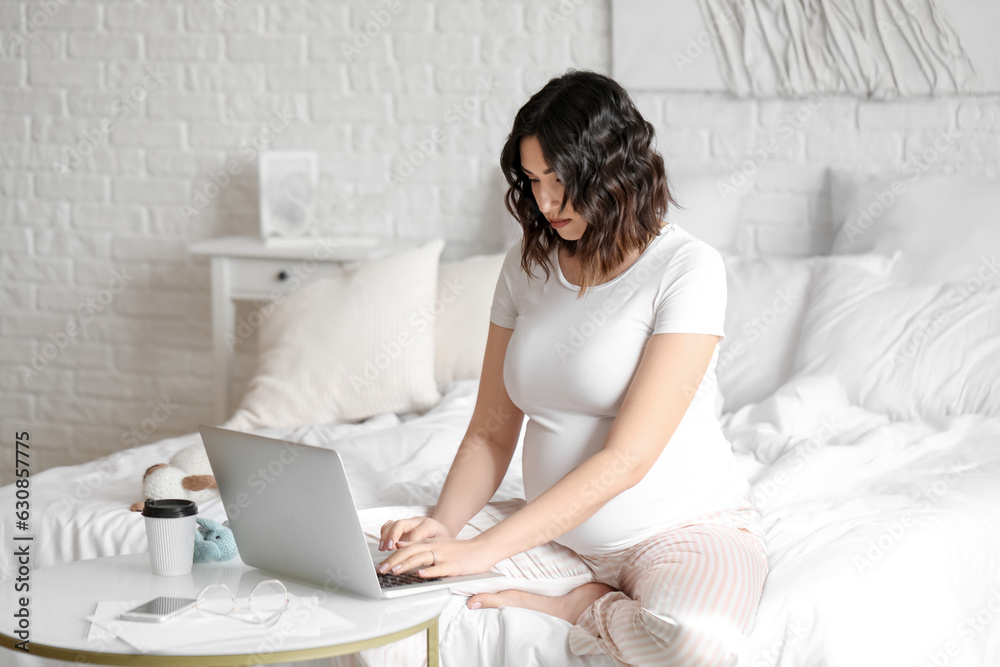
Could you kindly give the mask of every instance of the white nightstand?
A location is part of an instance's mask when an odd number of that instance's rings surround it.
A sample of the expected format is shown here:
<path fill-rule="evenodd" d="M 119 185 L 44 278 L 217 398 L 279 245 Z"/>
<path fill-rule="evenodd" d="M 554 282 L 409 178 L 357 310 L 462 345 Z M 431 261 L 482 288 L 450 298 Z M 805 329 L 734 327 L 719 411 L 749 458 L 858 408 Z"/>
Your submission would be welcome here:
<path fill-rule="evenodd" d="M 349 240 L 312 242 L 308 245 L 289 247 L 267 247 L 258 237 L 227 237 L 194 244 L 188 249 L 192 255 L 211 257 L 213 347 L 216 421 L 221 425 L 229 416 L 229 391 L 233 345 L 236 338 L 235 300 L 270 300 L 276 295 L 296 288 L 309 281 L 337 270 L 341 264 L 377 258 L 419 246 L 420 240 L 380 239 L 374 244 L 354 244 Z"/>

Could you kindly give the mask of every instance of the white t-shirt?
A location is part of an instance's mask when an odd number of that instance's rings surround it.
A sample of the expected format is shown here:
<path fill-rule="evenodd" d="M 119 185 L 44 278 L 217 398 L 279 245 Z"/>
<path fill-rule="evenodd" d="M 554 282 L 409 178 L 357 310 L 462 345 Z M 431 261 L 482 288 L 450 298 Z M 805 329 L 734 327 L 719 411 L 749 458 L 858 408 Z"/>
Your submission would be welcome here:
<path fill-rule="evenodd" d="M 560 270 L 555 247 L 550 254 L 554 266 L 547 281 L 541 267 L 535 264 L 530 281 L 520 266 L 520 243 L 513 245 L 506 255 L 495 291 L 490 320 L 500 326 L 513 329 L 503 365 L 504 384 L 513 403 L 528 416 L 523 445 L 522 466 L 526 500 L 532 501 L 603 447 L 650 335 L 669 332 L 722 335 L 727 296 L 725 267 L 720 253 L 673 223 L 666 225 L 631 266 L 611 281 L 591 288 L 583 298 L 578 298 L 579 287 L 568 282 Z M 717 345 L 704 379 L 673 436 L 643 480 L 612 499 L 579 526 L 551 539 L 582 554 L 599 554 L 627 547 L 705 511 L 741 508 L 750 486 L 739 470 L 715 413 Z M 596 487 L 581 488 L 581 498 L 594 497 Z"/>

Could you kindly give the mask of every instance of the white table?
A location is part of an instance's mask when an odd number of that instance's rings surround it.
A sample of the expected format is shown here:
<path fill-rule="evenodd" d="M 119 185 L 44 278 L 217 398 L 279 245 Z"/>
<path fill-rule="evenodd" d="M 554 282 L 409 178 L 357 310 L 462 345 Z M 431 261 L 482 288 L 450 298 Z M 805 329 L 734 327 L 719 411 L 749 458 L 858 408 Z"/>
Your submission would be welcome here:
<path fill-rule="evenodd" d="M 324 591 L 320 605 L 354 622 L 354 627 L 315 637 L 286 636 L 273 652 L 261 652 L 259 640 L 231 640 L 217 645 L 152 653 L 136 653 L 132 647 L 119 639 L 98 641 L 85 639 L 90 624 L 85 617 L 92 614 L 99 600 L 149 599 L 162 595 L 193 598 L 208 583 L 228 583 L 238 597 L 246 596 L 258 581 L 273 577 L 266 572 L 246 565 L 237 557 L 227 562 L 195 563 L 191 574 L 178 576 L 159 576 L 151 574 L 148 553 L 141 553 L 77 561 L 31 571 L 29 611 L 31 621 L 29 645 L 33 655 L 70 661 L 98 664 L 172 667 L 185 665 L 212 666 L 289 662 L 347 654 L 387 644 L 426 630 L 428 667 L 438 667 L 438 617 L 451 598 L 448 588 L 387 600 L 371 600 L 352 595 Z M 21 640 L 13 635 L 13 613 L 19 606 L 10 580 L 0 602 L 0 664 L 6 664 L 5 653 Z M 316 595 L 321 590 L 279 576 L 291 593 L 300 596 Z M 169 632 L 169 621 L 162 627 Z"/>
<path fill-rule="evenodd" d="M 349 238 L 338 241 L 320 240 L 297 246 L 266 246 L 261 239 L 253 237 L 226 237 L 194 244 L 188 249 L 192 255 L 211 257 L 215 418 L 219 425 L 229 418 L 229 394 L 233 343 L 237 339 L 235 302 L 239 300 L 272 300 L 275 294 L 284 294 L 312 280 L 337 271 L 342 263 L 370 260 L 417 247 L 421 241 L 413 239 L 372 239 L 370 243 L 352 242 Z M 241 323 L 242 328 L 255 328 L 255 322 Z"/>

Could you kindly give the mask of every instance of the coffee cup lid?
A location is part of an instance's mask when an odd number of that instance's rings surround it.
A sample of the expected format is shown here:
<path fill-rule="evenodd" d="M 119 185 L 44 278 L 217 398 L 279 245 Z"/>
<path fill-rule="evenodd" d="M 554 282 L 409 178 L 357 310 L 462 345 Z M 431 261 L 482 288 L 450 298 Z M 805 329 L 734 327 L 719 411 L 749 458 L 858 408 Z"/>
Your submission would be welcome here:
<path fill-rule="evenodd" d="M 198 510 L 195 502 L 187 499 L 146 499 L 141 515 L 156 518 L 179 518 L 197 514 Z"/>

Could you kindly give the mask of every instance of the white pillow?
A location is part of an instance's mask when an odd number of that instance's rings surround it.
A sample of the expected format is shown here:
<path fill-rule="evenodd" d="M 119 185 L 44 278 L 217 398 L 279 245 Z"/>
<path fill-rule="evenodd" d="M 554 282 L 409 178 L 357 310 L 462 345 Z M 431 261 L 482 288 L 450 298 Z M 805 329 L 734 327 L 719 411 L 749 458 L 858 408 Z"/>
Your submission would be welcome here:
<path fill-rule="evenodd" d="M 665 217 L 721 252 L 744 253 L 749 246 L 749 229 L 744 220 L 745 199 L 753 184 L 752 177 L 746 178 L 746 182 L 739 187 L 732 187 L 733 172 L 686 170 L 668 170 L 667 176 L 671 194 L 680 207 L 671 207 Z M 743 177 L 742 173 L 736 171 L 737 177 Z"/>
<path fill-rule="evenodd" d="M 894 275 L 909 282 L 933 283 L 965 281 L 985 258 L 995 260 L 1000 251 L 1000 180 L 961 174 L 925 174 L 913 168 L 902 173 L 874 174 L 835 169 L 830 172 L 830 182 L 833 224 L 839 227 L 832 249 L 832 254 L 855 254 L 876 253 L 888 256 L 900 249 L 902 256 Z"/>
<path fill-rule="evenodd" d="M 721 343 L 716 371 L 723 402 L 722 412 L 732 412 L 748 404 L 760 402 L 772 394 L 787 381 L 791 374 L 813 265 L 828 258 L 752 258 L 723 254 L 726 265 L 728 293 L 725 326 L 726 336 Z"/>
<path fill-rule="evenodd" d="M 259 328 L 257 369 L 236 412 L 224 426 L 238 430 L 322 423 L 349 423 L 387 412 L 397 413 L 427 410 L 441 400 L 434 376 L 434 315 L 431 307 L 436 295 L 438 261 L 445 242 L 439 237 L 419 247 L 382 258 L 345 264 L 336 274 L 309 282 L 286 296 Z"/>
<path fill-rule="evenodd" d="M 854 256 L 854 262 L 828 264 L 816 269 L 795 361 L 795 374 L 832 374 L 840 377 L 852 402 L 897 419 L 976 413 L 1000 416 L 1000 390 L 997 385 L 1000 369 L 1000 282 L 910 284 L 891 279 L 895 259 L 872 255 Z"/>
<path fill-rule="evenodd" d="M 439 266 L 437 294 L 434 303 L 436 315 L 435 334 L 435 375 L 439 390 L 444 392 L 454 381 L 477 378 L 481 375 L 489 327 L 489 316 L 492 298 L 506 252 L 495 254 L 474 256 L 457 262 L 443 263 Z"/>

